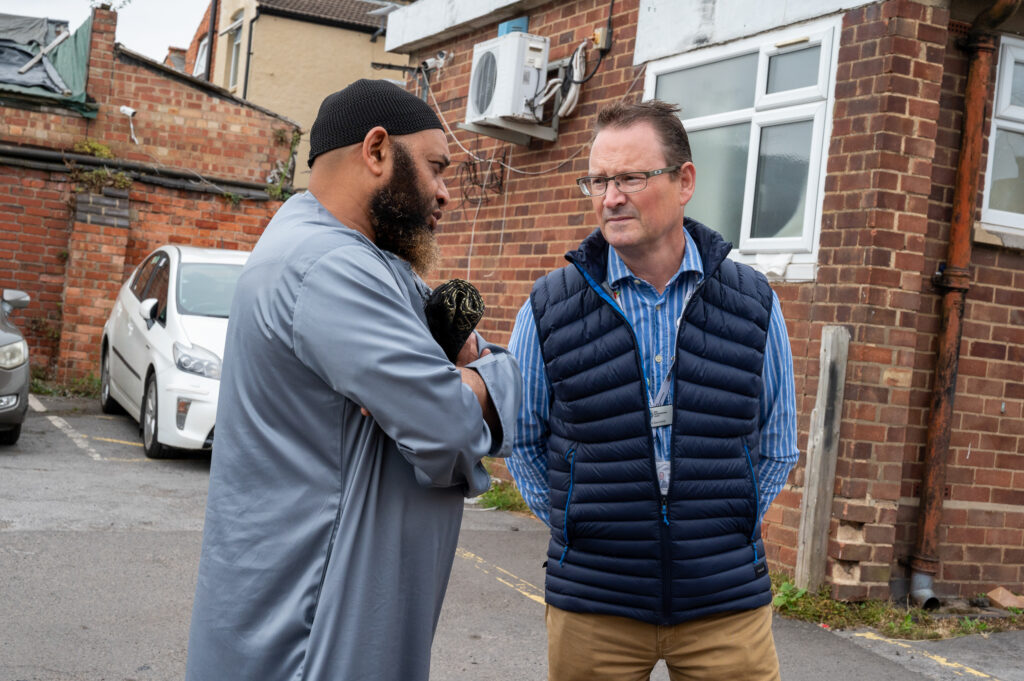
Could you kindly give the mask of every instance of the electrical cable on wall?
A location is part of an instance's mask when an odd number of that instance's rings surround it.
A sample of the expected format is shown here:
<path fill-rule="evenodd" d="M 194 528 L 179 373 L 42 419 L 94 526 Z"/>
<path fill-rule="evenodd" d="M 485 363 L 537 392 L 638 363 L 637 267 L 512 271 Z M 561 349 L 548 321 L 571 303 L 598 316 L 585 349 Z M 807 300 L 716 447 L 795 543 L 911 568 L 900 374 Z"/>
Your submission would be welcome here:
<path fill-rule="evenodd" d="M 471 280 L 471 266 L 472 256 L 475 238 L 475 229 L 478 216 L 483 203 L 482 201 L 476 204 L 476 210 L 471 225 L 471 232 L 467 255 L 467 264 L 466 281 Z M 480 192 L 485 193 L 487 189 L 487 181 L 491 174 L 491 169 L 494 159 L 491 159 L 488 164 L 488 168 L 483 175 L 484 179 Z"/>
<path fill-rule="evenodd" d="M 604 35 L 602 40 L 600 40 L 596 46 L 599 54 L 598 59 L 590 73 L 584 76 L 580 80 L 572 79 L 571 83 L 578 85 L 585 83 L 591 79 L 596 73 L 602 62 L 606 54 L 610 51 L 612 42 L 612 18 L 614 10 L 614 0 L 610 0 L 609 12 Z"/>
<path fill-rule="evenodd" d="M 426 90 L 437 114 L 448 134 L 462 152 L 475 161 L 487 163 L 491 160 L 480 157 L 466 148 L 454 133 L 442 111 L 431 86 L 427 82 Z M 586 144 L 582 144 L 567 158 L 551 167 L 538 171 L 528 171 L 516 168 L 501 161 L 497 162 L 512 172 L 523 175 L 534 176 L 542 175 L 557 171 L 579 156 L 586 147 Z M 639 68 L 633 80 L 619 101 L 625 101 L 641 77 L 645 72 L 646 64 L 642 64 Z"/>
<path fill-rule="evenodd" d="M 589 38 L 580 43 L 570 58 L 570 68 L 567 81 L 561 77 L 550 80 L 542 91 L 533 99 L 528 101 L 531 111 L 537 108 L 542 108 L 559 90 L 563 90 L 563 99 L 557 113 L 558 118 L 567 118 L 575 109 L 579 99 L 580 85 L 587 80 L 576 80 L 584 77 L 586 65 L 586 51 Z M 537 119 L 538 123 L 543 122 Z"/>
<path fill-rule="evenodd" d="M 469 150 L 458 138 L 450 126 L 429 83 L 425 82 L 425 89 L 442 124 L 447 133 L 461 151 L 467 155 L 474 164 L 488 164 L 487 170 L 482 174 L 474 167 L 475 177 L 480 178 L 479 185 L 480 196 L 485 197 L 492 177 L 501 183 L 504 199 L 499 241 L 498 256 L 502 255 L 507 214 L 510 181 L 510 173 L 514 172 L 521 175 L 538 176 L 558 171 L 581 154 L 587 145 L 582 143 L 564 160 L 550 167 L 540 171 L 528 171 L 516 168 L 511 164 L 512 156 L 512 146 L 507 148 L 508 153 L 507 158 L 503 152 L 500 158 L 484 158 Z M 470 228 L 471 233 L 467 256 L 467 281 L 472 277 L 471 262 L 475 239 L 475 229 L 481 207 L 484 201 L 479 201 L 476 205 Z M 621 102 L 625 101 L 646 71 L 646 63 L 637 69 L 633 79 L 619 100 Z M 492 163 L 505 168 L 506 172 L 503 180 L 492 172 Z M 494 275 L 493 271 L 482 276 L 489 277 Z"/>
<path fill-rule="evenodd" d="M 504 151 L 498 156 L 486 160 L 487 170 L 481 170 L 480 165 L 485 162 L 474 158 L 459 163 L 455 173 L 455 179 L 461 189 L 463 202 L 472 205 L 476 205 L 489 203 L 490 198 L 487 191 L 498 196 L 503 192 L 505 184 L 501 171 L 505 163 L 506 152 Z M 499 163 L 497 167 L 492 167 L 495 162 Z"/>

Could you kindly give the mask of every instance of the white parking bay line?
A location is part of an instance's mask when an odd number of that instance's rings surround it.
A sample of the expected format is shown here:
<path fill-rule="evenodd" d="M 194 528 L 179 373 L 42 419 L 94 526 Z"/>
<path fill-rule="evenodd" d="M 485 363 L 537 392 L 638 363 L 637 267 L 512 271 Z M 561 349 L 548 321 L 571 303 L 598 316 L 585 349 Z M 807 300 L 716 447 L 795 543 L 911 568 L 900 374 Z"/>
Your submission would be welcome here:
<path fill-rule="evenodd" d="M 28 399 L 29 405 L 34 411 L 39 412 L 46 412 L 47 410 L 45 406 L 38 400 L 35 395 L 29 393 Z"/>
<path fill-rule="evenodd" d="M 69 424 L 59 416 L 51 415 L 47 417 L 49 421 L 66 434 L 77 446 L 88 454 L 94 461 L 104 461 L 103 457 L 88 443 L 87 437 L 78 432 Z"/>

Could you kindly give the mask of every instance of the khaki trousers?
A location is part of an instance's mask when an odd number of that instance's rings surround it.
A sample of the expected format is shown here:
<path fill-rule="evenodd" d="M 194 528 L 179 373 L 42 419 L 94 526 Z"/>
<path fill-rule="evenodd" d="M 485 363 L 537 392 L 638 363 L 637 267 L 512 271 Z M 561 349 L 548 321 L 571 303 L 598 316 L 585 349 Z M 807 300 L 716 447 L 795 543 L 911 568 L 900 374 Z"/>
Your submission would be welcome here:
<path fill-rule="evenodd" d="M 770 604 L 754 610 L 718 614 L 672 626 L 661 626 L 621 617 L 568 612 L 548 605 L 546 612 L 548 636 L 549 681 L 645 681 L 658 660 L 665 659 L 671 681 L 780 681 L 779 668 L 771 627 L 772 610 Z"/>

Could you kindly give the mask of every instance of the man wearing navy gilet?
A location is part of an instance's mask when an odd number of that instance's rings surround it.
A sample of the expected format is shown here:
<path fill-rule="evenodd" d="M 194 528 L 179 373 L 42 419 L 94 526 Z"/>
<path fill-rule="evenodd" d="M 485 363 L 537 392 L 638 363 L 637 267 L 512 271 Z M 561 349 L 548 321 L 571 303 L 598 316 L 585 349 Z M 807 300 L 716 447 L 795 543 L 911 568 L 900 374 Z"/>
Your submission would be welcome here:
<path fill-rule="evenodd" d="M 761 536 L 761 519 L 797 459 L 792 356 L 778 300 L 762 274 L 727 257 L 731 246 L 716 232 L 683 213 L 697 185 L 687 137 L 674 105 L 653 101 L 640 104 L 616 104 L 599 113 L 587 175 L 576 182 L 591 202 L 600 227 L 565 257 L 570 264 L 539 279 L 517 318 L 509 349 L 519 360 L 525 391 L 510 468 L 529 506 L 551 529 L 546 575 L 549 680 L 616 681 L 647 679 L 658 659 L 665 659 L 672 680 L 768 681 L 780 678 L 771 628 L 771 589 Z M 742 200 L 742 186 L 704 186 L 707 190 Z"/>

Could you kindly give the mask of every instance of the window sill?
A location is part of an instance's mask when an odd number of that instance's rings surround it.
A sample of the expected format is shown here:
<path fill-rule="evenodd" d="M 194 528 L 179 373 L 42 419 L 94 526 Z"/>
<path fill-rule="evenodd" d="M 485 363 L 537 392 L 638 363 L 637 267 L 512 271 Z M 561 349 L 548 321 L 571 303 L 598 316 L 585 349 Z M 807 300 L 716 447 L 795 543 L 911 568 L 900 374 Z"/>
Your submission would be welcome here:
<path fill-rule="evenodd" d="M 816 255 L 812 254 L 775 253 L 769 254 L 744 254 L 734 250 L 728 256 L 734 260 L 748 265 L 765 275 L 770 282 L 815 282 L 817 268 Z"/>
<path fill-rule="evenodd" d="M 1024 229 L 984 222 L 975 222 L 972 237 L 973 242 L 1018 250 L 1024 250 Z"/>

